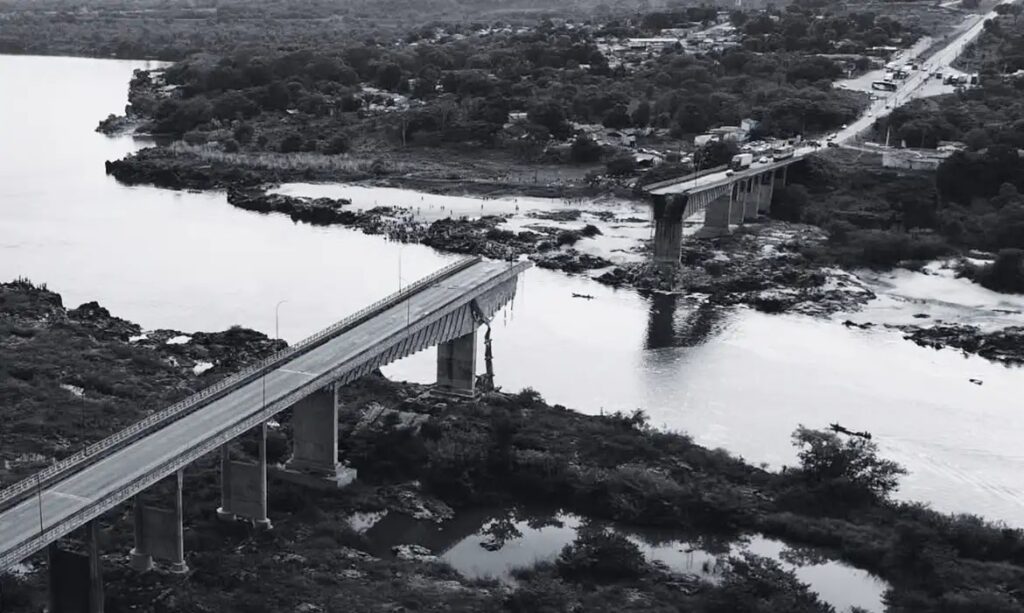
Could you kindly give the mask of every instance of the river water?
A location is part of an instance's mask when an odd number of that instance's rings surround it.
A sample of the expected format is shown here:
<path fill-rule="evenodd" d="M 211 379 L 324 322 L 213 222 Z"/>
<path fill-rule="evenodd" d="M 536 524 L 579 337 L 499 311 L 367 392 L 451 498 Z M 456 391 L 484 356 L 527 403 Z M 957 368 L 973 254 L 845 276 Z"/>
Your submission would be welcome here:
<path fill-rule="evenodd" d="M 788 436 L 799 423 L 818 428 L 833 422 L 874 433 L 884 453 L 910 468 L 899 496 L 927 502 L 943 511 L 970 512 L 1024 527 L 1024 372 L 953 351 L 918 348 L 892 331 L 851 329 L 834 320 L 701 308 L 698 300 L 640 296 L 635 292 L 608 288 L 583 277 L 533 269 L 525 276 L 513 308 L 499 315 L 493 336 L 497 379 L 506 390 L 534 387 L 547 399 L 586 412 L 644 409 L 655 425 L 686 432 L 705 445 L 720 446 L 751 461 L 777 466 L 795 461 Z M 145 327 L 216 331 L 237 323 L 275 334 L 275 306 L 280 302 L 280 336 L 293 342 L 455 259 L 418 245 L 401 245 L 346 229 L 295 224 L 285 216 L 256 214 L 228 206 L 223 194 L 203 194 L 121 186 L 104 175 L 103 164 L 145 144 L 129 138 L 108 138 L 93 131 L 98 120 L 123 108 L 130 71 L 146 62 L 0 56 L 0 280 L 22 276 L 50 285 L 71 307 L 90 299 Z M 1021 322 L 1024 301 L 1002 297 L 942 275 L 902 273 L 869 278 L 881 297 L 853 319 L 910 322 L 917 311 L 987 325 Z M 385 369 L 390 376 L 425 382 L 434 377 L 433 353 L 423 352 Z M 649 234 L 649 225 L 625 221 L 603 240 L 628 259 L 628 244 Z M 366 201 L 422 207 L 422 194 L 346 187 Z M 512 200 L 482 202 L 459 200 L 459 215 L 477 207 L 559 208 L 565 203 Z M 584 208 L 607 208 L 624 218 L 647 213 L 633 204 L 585 203 Z M 573 298 L 573 293 L 593 295 L 593 301 Z"/>

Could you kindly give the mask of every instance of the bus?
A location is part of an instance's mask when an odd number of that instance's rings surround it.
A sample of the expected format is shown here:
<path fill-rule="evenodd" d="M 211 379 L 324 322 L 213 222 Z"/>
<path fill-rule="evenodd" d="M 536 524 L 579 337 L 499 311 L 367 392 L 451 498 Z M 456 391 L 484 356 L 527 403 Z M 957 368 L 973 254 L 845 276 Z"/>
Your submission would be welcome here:
<path fill-rule="evenodd" d="M 889 81 L 873 81 L 871 87 L 876 90 L 888 91 L 892 92 L 897 90 L 898 87 L 896 83 Z"/>
<path fill-rule="evenodd" d="M 793 157 L 794 153 L 794 148 L 791 146 L 778 146 L 771 149 L 772 160 L 777 161 Z"/>

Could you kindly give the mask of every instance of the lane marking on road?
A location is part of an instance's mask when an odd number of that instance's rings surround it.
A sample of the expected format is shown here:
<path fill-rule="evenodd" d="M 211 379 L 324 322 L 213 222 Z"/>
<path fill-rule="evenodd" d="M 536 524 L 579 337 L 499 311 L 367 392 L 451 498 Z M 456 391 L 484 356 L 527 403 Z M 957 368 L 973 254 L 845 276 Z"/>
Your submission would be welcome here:
<path fill-rule="evenodd" d="M 278 371 L 293 374 L 303 375 L 309 377 L 316 377 L 317 375 L 309 372 L 293 370 L 284 368 L 279 368 Z"/>
<path fill-rule="evenodd" d="M 49 493 L 56 496 L 73 500 L 86 503 L 93 502 L 89 499 L 81 496 L 58 491 L 52 490 Z"/>

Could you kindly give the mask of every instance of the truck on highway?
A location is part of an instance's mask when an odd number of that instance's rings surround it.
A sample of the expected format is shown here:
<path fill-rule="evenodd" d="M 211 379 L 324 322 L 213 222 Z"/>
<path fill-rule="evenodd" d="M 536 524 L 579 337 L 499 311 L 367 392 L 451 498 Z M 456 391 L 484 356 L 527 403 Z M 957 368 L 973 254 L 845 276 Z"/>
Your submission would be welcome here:
<path fill-rule="evenodd" d="M 733 156 L 730 163 L 729 168 L 734 171 L 748 169 L 753 162 L 754 158 L 752 154 L 748 153 L 742 153 Z"/>
<path fill-rule="evenodd" d="M 872 82 L 872 88 L 876 90 L 887 91 L 896 91 L 898 87 L 896 83 L 888 80 L 882 81 L 876 81 Z"/>
<path fill-rule="evenodd" d="M 793 157 L 794 153 L 794 148 L 791 146 L 778 146 L 773 148 L 771 152 L 773 160 L 777 161 L 787 159 Z"/>

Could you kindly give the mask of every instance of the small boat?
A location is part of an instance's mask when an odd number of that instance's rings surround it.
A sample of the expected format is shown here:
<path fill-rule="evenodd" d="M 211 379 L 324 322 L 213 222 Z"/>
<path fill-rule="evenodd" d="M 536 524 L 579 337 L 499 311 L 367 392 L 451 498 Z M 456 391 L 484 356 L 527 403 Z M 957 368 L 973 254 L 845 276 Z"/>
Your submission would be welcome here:
<path fill-rule="evenodd" d="M 575 292 L 571 295 L 575 298 L 580 298 L 590 300 L 594 299 L 594 296 L 585 294 L 580 294 Z"/>

